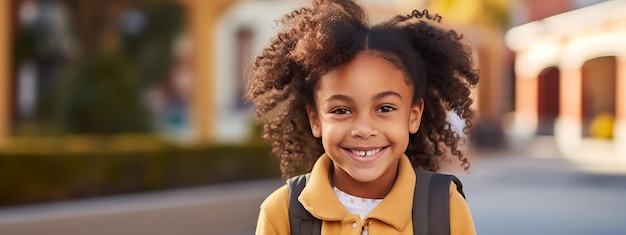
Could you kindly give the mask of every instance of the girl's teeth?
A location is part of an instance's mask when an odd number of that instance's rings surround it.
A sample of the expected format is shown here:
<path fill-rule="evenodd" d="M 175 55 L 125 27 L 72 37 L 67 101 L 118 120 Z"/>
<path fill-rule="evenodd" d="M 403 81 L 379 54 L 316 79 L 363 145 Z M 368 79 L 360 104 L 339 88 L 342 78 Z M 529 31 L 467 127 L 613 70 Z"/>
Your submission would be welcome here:
<path fill-rule="evenodd" d="M 356 156 L 357 155 L 364 157 L 368 157 L 373 155 L 380 151 L 380 149 L 374 149 L 376 150 L 364 151 L 352 150 L 352 154 L 353 152 Z"/>

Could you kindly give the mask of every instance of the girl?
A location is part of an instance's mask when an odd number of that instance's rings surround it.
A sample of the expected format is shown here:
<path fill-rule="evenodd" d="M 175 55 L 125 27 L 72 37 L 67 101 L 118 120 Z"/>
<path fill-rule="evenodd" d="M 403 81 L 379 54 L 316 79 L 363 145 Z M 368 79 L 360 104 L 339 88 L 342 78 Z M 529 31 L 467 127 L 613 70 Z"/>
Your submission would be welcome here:
<path fill-rule="evenodd" d="M 279 158 L 283 178 L 310 171 L 310 178 L 298 199 L 307 211 L 322 221 L 321 234 L 406 234 L 413 234 L 411 215 L 412 197 L 416 180 L 413 167 L 434 171 L 438 170 L 438 162 L 449 152 L 460 160 L 466 170 L 470 164 L 457 147 L 462 139 L 452 128 L 446 117 L 450 110 L 459 115 L 470 128 L 472 123 L 470 89 L 478 83 L 478 76 L 471 60 L 470 49 L 460 42 L 461 38 L 455 31 L 442 29 L 436 25 L 441 17 L 418 11 L 369 27 L 364 10 L 351 0 L 315 0 L 311 7 L 304 7 L 284 16 L 280 21 L 285 27 L 255 61 L 245 96 L 255 104 L 257 114 L 265 121 L 263 138 L 271 144 L 273 151 Z M 257 227 L 257 234 L 289 234 L 289 189 L 286 184 L 270 195 L 262 204 Z M 474 234 L 474 227 L 468 207 L 453 182 L 450 186 L 450 234 Z"/>

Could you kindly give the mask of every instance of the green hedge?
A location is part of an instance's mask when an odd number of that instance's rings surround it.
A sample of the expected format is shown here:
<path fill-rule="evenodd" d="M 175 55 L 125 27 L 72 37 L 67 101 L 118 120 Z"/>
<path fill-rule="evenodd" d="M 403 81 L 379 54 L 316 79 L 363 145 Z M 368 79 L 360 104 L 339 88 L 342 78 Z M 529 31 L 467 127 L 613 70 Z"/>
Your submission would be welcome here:
<path fill-rule="evenodd" d="M 115 194 L 164 189 L 232 181 L 274 177 L 280 176 L 277 160 L 270 155 L 270 149 L 266 146 L 206 146 L 185 148 L 181 147 L 172 147 L 150 150 L 96 153 L 92 152 L 57 153 L 44 154 L 38 153 L 0 153 L 0 206 L 4 206 Z"/>

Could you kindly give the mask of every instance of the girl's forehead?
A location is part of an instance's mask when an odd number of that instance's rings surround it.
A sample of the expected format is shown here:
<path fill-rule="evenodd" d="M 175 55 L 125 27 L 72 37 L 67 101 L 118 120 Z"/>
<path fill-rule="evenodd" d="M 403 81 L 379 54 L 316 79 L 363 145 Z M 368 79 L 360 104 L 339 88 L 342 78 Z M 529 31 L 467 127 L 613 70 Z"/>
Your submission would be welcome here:
<path fill-rule="evenodd" d="M 358 53 L 351 59 L 344 63 L 332 69 L 328 72 L 321 76 L 321 78 L 328 77 L 344 76 L 357 74 L 361 77 L 363 82 L 367 82 L 367 78 L 372 77 L 374 71 L 390 73 L 399 73 L 401 74 L 406 85 L 411 86 L 411 82 L 399 58 L 391 53 L 387 53 L 376 50 L 366 50 Z M 384 75 L 383 73 L 378 75 Z"/>
<path fill-rule="evenodd" d="M 321 77 L 318 86 L 318 96 L 331 96 L 337 93 L 345 93 L 354 96 L 366 96 L 370 93 L 375 93 L 389 91 L 396 91 L 404 93 L 404 96 L 412 96 L 412 86 L 408 83 L 404 72 L 398 68 L 391 62 L 382 57 L 366 53 L 360 53 L 347 63 L 329 72 Z"/>

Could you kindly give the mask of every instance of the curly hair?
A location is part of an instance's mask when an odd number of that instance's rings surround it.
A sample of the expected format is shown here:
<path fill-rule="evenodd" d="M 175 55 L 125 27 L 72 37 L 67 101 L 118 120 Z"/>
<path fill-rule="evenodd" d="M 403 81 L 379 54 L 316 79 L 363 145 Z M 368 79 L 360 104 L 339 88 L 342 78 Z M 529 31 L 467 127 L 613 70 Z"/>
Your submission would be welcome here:
<path fill-rule="evenodd" d="M 314 104 L 314 92 L 322 75 L 350 61 L 360 52 L 367 50 L 375 51 L 403 71 L 414 90 L 413 102 L 424 99 L 424 110 L 419 131 L 409 136 L 409 144 L 405 152 L 414 167 L 435 171 L 439 169 L 439 159 L 450 153 L 458 158 L 465 170 L 469 168 L 469 162 L 459 149 L 463 139 L 453 128 L 447 118 L 449 110 L 455 113 L 466 122 L 463 132 L 467 133 L 475 113 L 469 108 L 473 101 L 470 97 L 470 89 L 476 85 L 479 79 L 477 70 L 473 66 L 470 48 L 461 42 L 462 37 L 456 31 L 437 26 L 442 17 L 438 15 L 431 15 L 427 10 L 415 11 L 407 15 L 399 15 L 385 22 L 370 26 L 364 10 L 351 0 L 315 0 L 311 6 L 294 10 L 277 21 L 283 28 L 255 60 L 251 71 L 246 90 L 246 98 L 254 103 L 257 116 L 265 121 L 262 137 L 271 145 L 273 153 L 279 158 L 282 177 L 287 178 L 300 173 L 309 171 L 316 160 L 324 151 L 321 141 L 312 135 L 305 107 Z"/>

